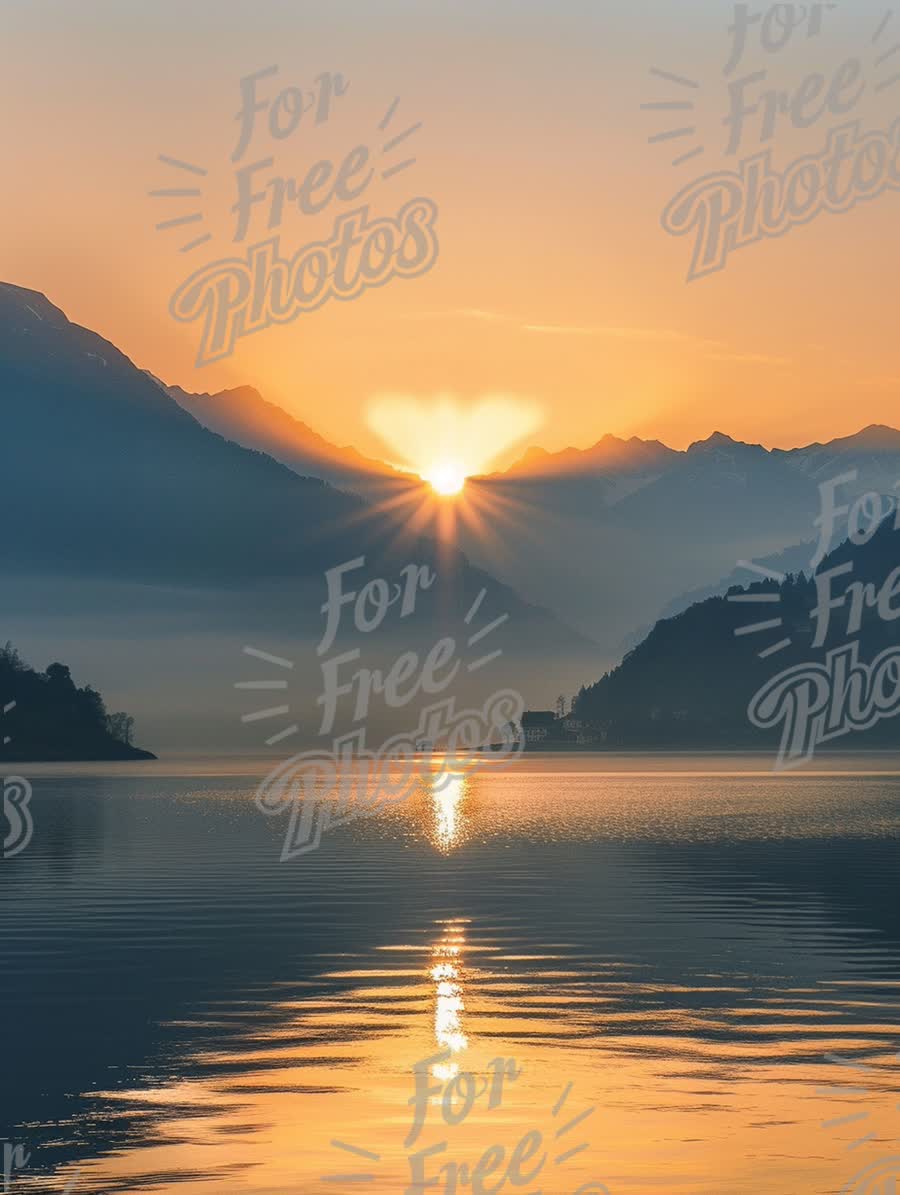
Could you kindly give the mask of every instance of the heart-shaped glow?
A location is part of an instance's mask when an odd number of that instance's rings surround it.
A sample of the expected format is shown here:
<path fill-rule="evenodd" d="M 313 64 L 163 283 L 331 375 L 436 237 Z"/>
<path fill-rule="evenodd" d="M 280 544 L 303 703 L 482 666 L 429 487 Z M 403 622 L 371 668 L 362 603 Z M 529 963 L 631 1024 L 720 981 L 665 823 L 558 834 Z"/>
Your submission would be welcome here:
<path fill-rule="evenodd" d="M 466 477 L 486 472 L 502 453 L 540 426 L 544 418 L 537 404 L 528 399 L 510 395 L 490 395 L 465 403 L 450 395 L 441 395 L 431 398 L 397 395 L 377 395 L 370 400 L 366 421 L 400 459 L 396 462 L 416 471 L 439 493 L 452 494 L 461 491 Z"/>

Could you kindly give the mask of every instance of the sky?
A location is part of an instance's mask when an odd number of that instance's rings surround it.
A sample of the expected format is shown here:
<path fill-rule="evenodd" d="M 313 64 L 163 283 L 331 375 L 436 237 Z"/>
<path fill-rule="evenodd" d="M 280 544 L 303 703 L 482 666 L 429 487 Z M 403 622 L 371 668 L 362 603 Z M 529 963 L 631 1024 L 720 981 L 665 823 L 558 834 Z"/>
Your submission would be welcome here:
<path fill-rule="evenodd" d="M 897 190 L 856 201 L 734 250 L 716 271 L 689 281 L 693 237 L 664 229 L 663 212 L 677 193 L 768 148 L 777 171 L 825 149 L 829 131 L 857 119 L 862 130 L 888 130 L 899 114 L 900 17 L 885 25 L 886 0 L 806 6 L 805 24 L 785 30 L 770 16 L 750 24 L 740 60 L 727 76 L 735 8 L 718 0 L 601 2 L 333 0 L 79 1 L 5 0 L 0 17 L 0 102 L 7 113 L 1 279 L 43 291 L 74 320 L 95 329 L 164 381 L 200 392 L 249 383 L 337 444 L 396 459 L 376 412 L 398 399 L 419 405 L 424 428 L 437 395 L 475 412 L 488 395 L 528 412 L 498 439 L 499 465 L 533 442 L 551 449 L 590 445 L 606 433 L 660 439 L 680 448 L 719 429 L 741 439 L 786 447 L 852 433 L 870 422 L 900 424 L 893 289 L 900 258 Z M 276 236 L 285 259 L 333 235 L 337 220 L 365 204 L 369 221 L 392 219 L 414 198 L 433 204 L 434 263 L 409 278 L 386 267 L 377 284 L 236 339 L 232 351 L 198 367 L 202 322 L 173 319 L 169 303 L 188 277 Z M 276 177 L 303 180 L 318 160 L 333 163 L 327 184 L 308 188 L 310 212 L 289 201 L 272 229 L 263 202 L 251 205 L 244 237 L 236 241 L 237 170 L 272 158 L 246 177 L 258 186 Z M 729 83 L 764 69 L 766 77 L 741 91 L 748 102 L 772 86 L 795 97 L 793 107 L 762 140 L 761 112 L 746 115 L 739 143 L 728 153 Z M 242 79 L 274 67 L 256 82 L 260 104 L 248 145 L 236 159 Z M 346 174 L 347 199 L 333 186 L 341 164 L 358 145 L 367 145 L 374 174 L 361 193 L 348 197 L 365 168 Z M 316 79 L 346 84 L 317 124 Z M 834 80 L 843 63 L 857 57 L 860 71 Z M 178 188 L 200 190 L 194 198 L 150 194 Z M 306 109 L 291 130 L 292 103 L 299 94 Z M 697 132 L 651 142 L 655 135 L 684 127 Z M 282 89 L 278 132 L 267 123 Z M 202 175 L 160 160 L 160 156 L 205 170 Z M 155 227 L 197 212 L 191 224 Z M 693 108 L 641 108 L 662 103 L 694 104 Z M 702 143 L 705 152 L 672 166 Z M 411 156 L 414 164 L 381 178 Z M 248 294 L 264 299 L 258 278 Z"/>

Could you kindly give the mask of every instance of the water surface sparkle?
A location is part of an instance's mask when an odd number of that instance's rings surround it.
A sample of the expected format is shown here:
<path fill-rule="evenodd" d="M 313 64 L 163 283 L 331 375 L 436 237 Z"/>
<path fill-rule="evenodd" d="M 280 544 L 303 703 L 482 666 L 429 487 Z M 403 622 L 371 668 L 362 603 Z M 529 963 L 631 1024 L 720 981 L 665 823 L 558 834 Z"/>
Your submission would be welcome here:
<path fill-rule="evenodd" d="M 818 774 L 771 775 L 758 760 L 646 758 L 635 762 L 579 760 L 529 760 L 517 771 L 460 776 L 440 788 L 425 782 L 407 805 L 333 833 L 308 858 L 279 864 L 280 823 L 256 812 L 251 795 L 263 763 L 147 767 L 137 776 L 116 769 L 34 769 L 35 842 L 2 866 L 3 1013 L 7 1026 L 3 1134 L 28 1145 L 33 1157 L 13 1189 L 61 1192 L 80 1166 L 79 1189 L 91 1192 L 335 1192 L 323 1176 L 362 1168 L 332 1145 L 334 1138 L 379 1155 L 364 1190 L 397 1193 L 410 1181 L 407 1137 L 415 1063 L 447 1050 L 431 1077 L 446 1082 L 464 1070 L 486 1076 L 495 1057 L 513 1057 L 523 1069 L 500 1109 L 481 1110 L 449 1133 L 435 1112 L 421 1144 L 446 1139 L 454 1160 L 472 1165 L 489 1144 L 512 1146 L 529 1129 L 553 1136 L 552 1108 L 570 1081 L 572 1112 L 597 1106 L 579 1128 L 590 1148 L 560 1165 L 544 1185 L 548 1195 L 566 1195 L 591 1180 L 612 1192 L 807 1195 L 841 1191 L 855 1174 L 900 1151 L 900 928 L 896 895 L 900 786 L 892 760 L 828 761 Z"/>

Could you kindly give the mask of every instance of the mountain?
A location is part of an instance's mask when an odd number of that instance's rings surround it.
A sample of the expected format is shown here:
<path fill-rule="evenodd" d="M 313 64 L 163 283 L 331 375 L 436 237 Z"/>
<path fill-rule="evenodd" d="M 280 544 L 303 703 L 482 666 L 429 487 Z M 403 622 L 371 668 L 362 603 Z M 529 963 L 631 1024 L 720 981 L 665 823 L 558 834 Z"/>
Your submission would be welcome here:
<path fill-rule="evenodd" d="M 554 453 L 533 445 L 502 474 L 493 474 L 494 479 L 501 475 L 508 479 L 518 478 L 532 480 L 552 478 L 620 478 L 626 476 L 651 476 L 661 474 L 679 456 L 677 452 L 656 440 L 646 441 L 634 436 L 627 440 L 608 434 L 590 448 L 582 450 L 570 447 Z"/>
<path fill-rule="evenodd" d="M 657 441 L 607 435 L 589 448 L 549 452 L 533 445 L 507 470 L 469 479 L 466 498 L 477 518 L 460 522 L 461 544 L 469 557 L 535 603 L 550 608 L 597 643 L 610 665 L 662 616 L 670 615 L 700 596 L 722 591 L 723 577 L 735 580 L 739 560 L 764 560 L 814 539 L 823 483 L 855 471 L 857 478 L 834 489 L 844 504 L 870 489 L 889 494 L 900 477 L 900 432 L 876 426 L 837 441 L 782 451 L 739 441 L 719 431 L 679 452 Z M 247 387 L 214 396 L 186 396 L 183 391 L 171 391 L 198 419 L 243 444 L 264 449 L 300 474 L 314 474 L 382 503 L 384 521 L 399 530 L 412 518 L 419 503 L 417 480 L 386 472 L 387 467 L 329 443 Z"/>
<path fill-rule="evenodd" d="M 815 512 L 814 491 L 807 480 L 777 456 L 759 445 L 744 443 L 717 431 L 707 439 L 693 443 L 664 475 L 623 502 L 617 514 L 624 524 L 643 532 L 651 526 L 667 535 L 679 536 L 688 527 L 692 538 L 710 545 L 784 534 L 796 540 Z"/>
<path fill-rule="evenodd" d="M 251 453 L 203 429 L 153 381 L 108 341 L 74 324 L 42 295 L 3 284 L 0 288 L 0 383 L 2 387 L 0 463 L 7 488 L 4 551 L 9 569 L 98 574 L 152 582 L 212 583 L 290 574 L 300 561 L 308 570 L 335 553 L 319 546 L 322 529 L 340 526 L 359 511 L 359 503 L 316 480 L 304 480 L 260 453 Z M 337 542 L 337 554 L 351 546 Z"/>
<path fill-rule="evenodd" d="M 830 481 L 849 471 L 856 471 L 859 480 L 849 488 L 855 494 L 870 491 L 895 495 L 900 477 L 900 432 L 884 425 L 871 425 L 853 435 L 837 439 L 824 444 L 817 443 L 801 448 L 789 450 L 774 450 L 775 455 L 783 456 L 792 466 L 819 483 Z"/>
<path fill-rule="evenodd" d="M 248 723 L 235 738 L 251 697 L 233 690 L 247 674 L 246 644 L 303 661 L 292 677 L 291 712 L 301 711 L 302 733 L 313 737 L 321 712 L 314 703 L 322 678 L 316 643 L 322 633 L 326 570 L 363 558 L 350 578 L 358 591 L 369 581 L 394 585 L 406 566 L 428 567 L 438 578 L 409 613 L 394 602 L 376 636 L 350 607 L 334 650 L 360 648 L 364 664 L 387 671 L 404 651 L 426 652 L 443 635 L 464 646 L 475 629 L 464 618 L 483 589 L 479 620 L 499 622 L 489 641 L 497 660 L 472 676 L 464 668 L 454 689 L 460 703 L 484 699 L 484 689 L 538 687 L 544 701 L 571 689 L 594 645 L 472 564 L 458 549 L 388 520 L 358 496 L 297 473 L 259 451 L 248 450 L 206 429 L 176 403 L 166 389 L 102 337 L 69 321 L 64 313 L 38 292 L 0 283 L 0 466 L 4 480 L 4 620 L 8 633 L 33 657 L 64 657 L 79 671 L 86 670 L 136 714 L 157 745 L 256 747 L 273 732 Z M 370 723 L 378 733 L 404 731 L 416 707 L 396 709 L 372 697 Z M 419 485 L 417 513 L 425 530 L 431 492 Z"/>
<path fill-rule="evenodd" d="M 896 746 L 900 737 L 900 682 L 900 650 L 897 635 L 900 535 L 892 517 L 885 519 L 866 543 L 843 542 L 820 563 L 813 575 L 800 574 L 760 581 L 693 605 L 673 618 L 660 621 L 646 639 L 613 670 L 580 692 L 572 715 L 605 726 L 608 745 L 701 748 L 769 748 L 777 744 L 784 728 L 780 715 L 801 717 L 805 708 L 840 725 L 842 713 L 849 710 L 858 729 L 850 736 L 836 736 L 830 740 L 837 748 Z M 861 672 L 851 680 L 854 659 L 868 669 L 883 652 L 894 652 L 878 682 Z M 756 704 L 756 726 L 747 714 L 752 701 L 768 685 L 771 691 L 767 704 Z M 828 664 L 836 652 L 851 670 L 845 685 L 840 679 L 840 664 Z M 881 601 L 855 601 L 853 586 L 879 596 Z M 828 597 L 836 601 L 821 628 L 816 608 L 825 609 Z M 868 707 L 881 707 L 882 717 L 869 720 Z M 761 730 L 765 712 L 772 724 Z M 825 595 L 820 603 L 816 578 Z"/>
<path fill-rule="evenodd" d="M 884 511 L 895 508 L 897 500 L 897 484 L 900 479 L 900 432 L 884 426 L 872 425 L 854 435 L 830 442 L 787 451 L 773 450 L 772 457 L 785 460 L 794 468 L 833 495 L 835 506 L 848 506 L 865 494 L 879 496 Z M 818 549 L 818 530 L 811 525 L 806 533 L 815 532 L 815 537 L 751 561 L 742 560 L 723 578 L 680 594 L 664 605 L 657 617 L 670 618 L 696 603 L 746 583 L 753 572 L 795 573 L 811 571 Z M 622 646 L 628 651 L 638 644 L 651 629 L 647 626 L 632 633 Z M 846 511 L 836 520 L 835 533 L 839 539 L 848 532 Z M 861 507 L 860 516 L 864 522 L 873 517 L 871 502 Z M 855 481 L 848 478 L 851 473 L 856 474 Z"/>
<path fill-rule="evenodd" d="M 665 605 L 656 621 L 673 618 L 691 606 L 712 597 L 726 594 L 729 590 L 745 586 L 754 576 L 780 574 L 785 575 L 811 571 L 817 547 L 815 542 L 794 545 L 780 552 L 752 561 L 742 561 L 725 577 L 714 583 L 682 593 Z M 635 632 L 623 644 L 623 651 L 628 652 L 638 645 L 652 630 L 652 626 L 647 626 Z"/>
<path fill-rule="evenodd" d="M 473 501 L 496 526 L 503 550 L 490 553 L 478 536 L 464 537 L 463 546 L 471 558 L 491 567 L 527 598 L 556 609 L 565 620 L 598 642 L 611 665 L 619 658 L 620 647 L 656 621 L 678 595 L 717 586 L 744 560 L 761 560 L 817 538 L 816 524 L 822 500 L 820 486 L 852 472 L 857 476 L 834 487 L 836 501 L 844 506 L 869 490 L 890 495 L 900 477 L 900 433 L 886 428 L 871 428 L 829 444 L 784 451 L 738 441 L 719 431 L 679 452 L 653 441 L 605 439 L 588 449 L 549 454 L 531 448 L 510 470 L 469 482 Z"/>
<path fill-rule="evenodd" d="M 626 453 L 624 466 L 610 463 L 605 473 L 591 475 L 590 470 L 531 477 L 499 475 L 469 483 L 471 499 L 489 521 L 494 510 L 503 551 L 490 555 L 478 535 L 464 533 L 463 548 L 472 558 L 500 575 L 530 600 L 556 609 L 566 621 L 598 642 L 610 665 L 618 659 L 622 641 L 640 627 L 654 624 L 663 606 L 679 593 L 717 581 L 741 559 L 765 555 L 808 537 L 817 508 L 817 486 L 760 446 L 744 445 L 718 433 L 683 452 L 650 452 L 651 472 L 641 472 L 644 449 L 638 458 Z"/>
<path fill-rule="evenodd" d="M 393 482 L 420 484 L 420 479 L 391 468 L 383 462 L 366 457 L 350 446 L 340 447 L 332 444 L 279 406 L 264 399 L 258 391 L 248 385 L 212 394 L 192 394 L 177 386 L 168 386 L 167 390 L 177 403 L 203 426 L 242 446 L 263 452 L 290 468 L 299 475 L 320 478 L 340 486 L 370 493 L 383 490 Z"/>

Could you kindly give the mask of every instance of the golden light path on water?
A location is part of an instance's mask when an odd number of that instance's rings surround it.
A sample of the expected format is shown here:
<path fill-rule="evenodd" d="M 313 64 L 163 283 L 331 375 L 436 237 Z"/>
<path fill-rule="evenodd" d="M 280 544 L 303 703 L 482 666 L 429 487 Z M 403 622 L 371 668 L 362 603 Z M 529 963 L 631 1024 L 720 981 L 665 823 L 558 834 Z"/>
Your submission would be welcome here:
<path fill-rule="evenodd" d="M 455 1078 L 460 1072 L 459 1056 L 464 1052 L 468 1043 L 463 1029 L 464 999 L 462 971 L 465 940 L 464 921 L 449 919 L 438 943 L 433 947 L 434 963 L 431 969 L 431 976 L 435 984 L 435 1045 L 439 1051 L 449 1051 L 452 1057 L 449 1061 L 435 1063 L 431 1071 L 435 1078 L 447 1082 Z M 471 781 L 464 775 L 449 772 L 432 777 L 428 783 L 435 819 L 433 841 L 440 853 L 448 853 L 460 842 L 462 805 L 466 785 Z"/>
<path fill-rule="evenodd" d="M 447 1127 L 434 1095 L 417 1149 L 449 1141 L 446 1157 L 472 1164 L 493 1145 L 513 1148 L 527 1132 L 540 1131 L 548 1159 L 540 1184 L 546 1195 L 571 1195 L 589 1181 L 628 1195 L 834 1195 L 867 1166 L 898 1152 L 900 1069 L 891 1035 L 898 991 L 893 953 L 851 912 L 836 918 L 817 893 L 770 875 L 736 882 L 729 856 L 714 873 L 698 872 L 692 858 L 699 849 L 777 852 L 789 843 L 833 863 L 829 841 L 888 841 L 897 829 L 896 791 L 873 779 L 787 780 L 766 773 L 604 774 L 530 766 L 518 773 L 477 772 L 425 780 L 409 804 L 354 828 L 352 863 L 336 888 L 343 903 L 370 899 L 385 871 L 380 847 L 411 851 L 436 879 L 415 915 L 367 919 L 369 944 L 319 954 L 317 979 L 236 994 L 194 1016 L 195 1052 L 178 1063 L 184 1078 L 99 1094 L 111 1118 L 134 1114 L 152 1130 L 152 1139 L 85 1163 L 78 1188 L 96 1195 L 142 1191 L 175 1195 L 278 1195 L 358 1190 L 403 1194 L 410 1183 L 409 1134 L 415 1066 L 447 1051 L 427 1069 L 436 1088 L 468 1072 L 484 1078 L 497 1058 L 515 1059 L 522 1069 L 499 1107 L 488 1110 L 483 1099 L 461 1125 Z M 276 873 L 286 892 L 298 875 L 287 866 Z M 866 1076 L 839 1061 L 865 1056 Z M 563 1122 L 597 1109 L 562 1137 Z M 239 1043 L 217 1028 L 246 1026 Z M 364 1183 L 333 1180 L 355 1172 L 372 1175 Z M 21 1185 L 22 1189 L 63 1191 L 63 1172 L 54 1187 Z M 372 1156 L 352 1155 L 335 1141 Z"/>
<path fill-rule="evenodd" d="M 435 984 L 435 1045 L 438 1051 L 449 1051 L 453 1057 L 451 1061 L 435 1064 L 431 1071 L 435 1077 L 447 1082 L 460 1073 L 460 1058 L 468 1043 L 463 1027 L 463 1016 L 465 1009 L 462 976 L 463 951 L 465 943 L 463 922 L 451 921 L 444 930 L 441 939 L 433 948 L 435 962 L 431 969 L 431 976 Z"/>
<path fill-rule="evenodd" d="M 433 841 L 437 849 L 443 853 L 447 853 L 460 843 L 462 835 L 463 803 L 467 788 L 471 781 L 465 774 L 449 772 L 445 774 L 439 774 L 428 781 L 435 814 L 435 823 Z"/>

